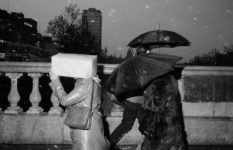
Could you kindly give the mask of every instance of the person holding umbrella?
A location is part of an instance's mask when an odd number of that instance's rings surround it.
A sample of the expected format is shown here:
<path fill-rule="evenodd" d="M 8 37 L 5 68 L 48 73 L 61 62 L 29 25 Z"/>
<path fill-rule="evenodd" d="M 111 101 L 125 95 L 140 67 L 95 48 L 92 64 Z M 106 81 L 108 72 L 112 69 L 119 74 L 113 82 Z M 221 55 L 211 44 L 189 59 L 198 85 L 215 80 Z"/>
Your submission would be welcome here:
<path fill-rule="evenodd" d="M 137 147 L 137 150 L 185 150 L 187 145 L 187 141 L 185 139 L 185 135 L 183 119 L 181 103 L 180 97 L 178 89 L 178 84 L 172 73 L 172 70 L 168 71 L 167 72 L 161 71 L 164 73 L 150 81 L 145 87 L 144 96 L 144 100 L 141 106 L 147 111 L 143 119 L 139 124 L 139 130 L 144 136 L 143 141 L 141 145 Z M 146 46 L 152 48 L 169 47 L 171 48 L 179 46 L 189 46 L 190 42 L 180 34 L 171 31 L 161 30 L 157 30 L 153 31 L 150 31 L 142 34 L 137 37 L 128 44 L 128 46 L 135 47 L 139 45 Z M 176 60 L 172 60 L 171 62 L 176 62 L 180 60 L 178 59 Z M 163 59 L 164 61 L 168 61 L 168 59 Z M 166 65 L 160 66 L 165 67 Z"/>
<path fill-rule="evenodd" d="M 120 100 L 124 100 L 124 110 L 121 124 L 113 131 L 110 137 L 110 142 L 113 148 L 122 137 L 131 130 L 135 120 L 138 119 L 139 123 L 139 131 L 145 136 L 142 146 L 138 148 L 145 150 L 159 149 L 161 145 L 157 147 L 158 142 L 171 136 L 171 140 L 178 148 L 183 148 L 184 144 L 181 117 L 178 96 L 178 92 L 175 79 L 171 74 L 177 61 L 181 60 L 181 57 L 162 54 L 148 53 L 146 54 L 136 55 L 119 65 L 110 76 L 107 81 L 109 91 L 115 95 Z M 170 150 L 173 145 L 166 146 L 166 141 L 164 146 L 161 147 Z M 175 131 L 168 134 L 164 134 L 170 129 Z M 161 138 L 156 135 L 160 132 L 165 132 L 160 134 Z M 178 137 L 172 137 L 175 132 Z M 175 114 L 173 115 L 169 116 L 171 112 Z M 175 119 L 178 122 L 171 122 Z M 169 128 L 166 126 L 169 125 Z"/>
<path fill-rule="evenodd" d="M 179 46 L 189 46 L 190 42 L 180 34 L 171 31 L 161 30 L 154 30 L 142 34 L 131 41 L 128 45 L 131 48 L 137 48 L 137 54 L 142 53 L 141 55 L 135 55 L 122 63 L 117 67 L 114 70 L 107 81 L 107 86 L 108 91 L 116 96 L 120 100 L 125 100 L 126 103 L 121 124 L 115 129 L 111 135 L 110 143 L 114 146 L 122 137 L 126 133 L 131 129 L 136 117 L 139 121 L 139 130 L 145 137 L 141 146 L 138 146 L 139 149 L 146 150 L 181 150 L 185 149 L 185 143 L 182 125 L 182 115 L 179 98 L 179 93 L 177 89 L 177 82 L 171 74 L 177 61 L 181 60 L 181 58 L 176 56 L 161 54 L 149 53 L 146 54 L 141 48 L 145 47 L 149 49 L 164 47 L 168 47 L 171 48 Z M 134 104 L 130 107 L 133 108 L 130 113 L 127 109 L 129 106 L 131 98 L 136 100 L 135 96 L 139 96 L 137 106 Z"/>
<path fill-rule="evenodd" d="M 131 92 L 127 92 L 123 95 L 117 98 L 121 100 L 119 101 L 123 101 L 124 107 L 123 115 L 121 123 L 117 126 L 115 130 L 111 133 L 110 138 L 110 150 L 116 150 L 118 149 L 117 144 L 123 137 L 126 134 L 131 130 L 133 126 L 136 119 L 140 122 L 141 121 L 146 111 L 142 108 L 142 103 L 144 100 L 143 94 L 143 90 L 138 90 Z M 139 48 L 139 45 L 136 49 L 136 53 L 134 53 L 132 49 L 130 49 L 133 55 L 133 57 L 138 55 L 142 55 L 146 53 L 147 52 L 145 48 L 140 46 Z M 108 82 L 111 80 L 107 81 Z"/>

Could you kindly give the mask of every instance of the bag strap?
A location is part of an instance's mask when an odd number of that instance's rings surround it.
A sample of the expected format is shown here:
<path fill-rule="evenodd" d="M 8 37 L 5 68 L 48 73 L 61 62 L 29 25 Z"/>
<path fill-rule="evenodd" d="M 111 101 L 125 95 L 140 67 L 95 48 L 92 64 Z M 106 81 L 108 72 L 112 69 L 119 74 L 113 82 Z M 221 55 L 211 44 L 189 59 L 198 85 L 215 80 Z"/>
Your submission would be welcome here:
<path fill-rule="evenodd" d="M 92 78 L 92 94 L 91 95 L 90 108 L 92 112 L 92 107 L 94 94 L 94 89 L 95 83 L 94 85 L 94 80 Z"/>

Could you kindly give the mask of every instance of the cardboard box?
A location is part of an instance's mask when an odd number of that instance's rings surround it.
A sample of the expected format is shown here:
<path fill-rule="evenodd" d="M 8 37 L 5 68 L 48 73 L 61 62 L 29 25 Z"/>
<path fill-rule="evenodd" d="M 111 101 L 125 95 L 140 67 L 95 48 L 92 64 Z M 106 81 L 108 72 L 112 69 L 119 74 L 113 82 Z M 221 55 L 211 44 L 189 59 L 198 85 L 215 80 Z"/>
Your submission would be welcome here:
<path fill-rule="evenodd" d="M 97 56 L 95 55 L 74 54 L 67 54 L 59 53 L 56 55 L 52 56 L 52 62 L 51 69 L 56 75 L 61 76 L 71 77 L 78 78 L 86 78 L 94 76 L 97 72 Z"/>

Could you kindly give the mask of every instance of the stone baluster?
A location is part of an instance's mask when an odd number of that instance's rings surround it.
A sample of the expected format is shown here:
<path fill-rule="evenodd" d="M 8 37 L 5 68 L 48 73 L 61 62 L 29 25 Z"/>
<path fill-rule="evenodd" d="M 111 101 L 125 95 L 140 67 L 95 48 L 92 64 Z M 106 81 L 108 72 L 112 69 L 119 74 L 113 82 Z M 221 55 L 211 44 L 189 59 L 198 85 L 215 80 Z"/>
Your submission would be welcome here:
<path fill-rule="evenodd" d="M 6 77 L 7 75 L 11 80 L 11 87 L 10 92 L 8 96 L 8 100 L 10 104 L 10 105 L 4 112 L 7 114 L 19 114 L 17 113 L 22 112 L 22 108 L 18 106 L 18 103 L 20 99 L 20 96 L 18 92 L 18 86 L 17 84 L 18 78 L 23 74 L 19 73 L 6 73 Z"/>
<path fill-rule="evenodd" d="M 51 96 L 51 101 L 53 105 L 53 107 L 51 107 L 48 113 L 52 115 L 59 115 L 63 113 L 63 109 L 58 105 L 60 104 L 58 99 L 57 98 L 53 92 Z"/>
<path fill-rule="evenodd" d="M 40 73 L 30 73 L 29 76 L 32 77 L 33 81 L 32 91 L 30 95 L 30 101 L 32 105 L 27 112 L 29 114 L 38 114 L 42 112 L 43 112 L 43 110 L 39 105 L 39 104 L 41 100 L 41 96 L 39 90 L 39 79 L 41 75 Z"/>

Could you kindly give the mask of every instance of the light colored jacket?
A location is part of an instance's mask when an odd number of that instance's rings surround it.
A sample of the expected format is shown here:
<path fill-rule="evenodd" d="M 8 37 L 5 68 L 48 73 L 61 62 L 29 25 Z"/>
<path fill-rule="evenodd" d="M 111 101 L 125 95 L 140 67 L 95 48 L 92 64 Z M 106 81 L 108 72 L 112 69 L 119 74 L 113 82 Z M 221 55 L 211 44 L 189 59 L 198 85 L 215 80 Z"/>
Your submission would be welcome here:
<path fill-rule="evenodd" d="M 59 80 L 55 80 L 50 83 L 50 85 L 63 106 L 89 106 L 92 98 L 92 92 L 93 94 L 93 99 L 92 108 L 93 114 L 92 118 L 91 129 L 89 130 L 85 130 L 71 129 L 71 135 L 70 135 L 73 142 L 72 150 L 108 150 L 109 148 L 109 143 L 107 139 L 106 139 L 104 135 L 104 131 L 101 112 L 100 114 L 99 109 L 101 102 L 101 88 L 100 84 L 96 82 L 91 78 L 88 78 L 84 79 L 77 79 L 73 90 L 68 94 L 65 91 L 60 81 Z"/>
<path fill-rule="evenodd" d="M 58 97 L 61 104 L 61 105 L 66 106 L 70 106 L 74 105 L 79 106 L 85 106 L 87 107 L 91 105 L 92 93 L 95 100 L 93 100 L 93 110 L 99 109 L 101 102 L 101 98 L 98 93 L 101 93 L 101 90 L 99 83 L 94 82 L 92 78 L 88 78 L 82 79 L 80 78 L 76 80 L 74 88 L 68 95 L 63 88 L 62 84 L 61 83 L 59 79 L 55 80 L 50 84 L 55 91 L 55 95 Z"/>

